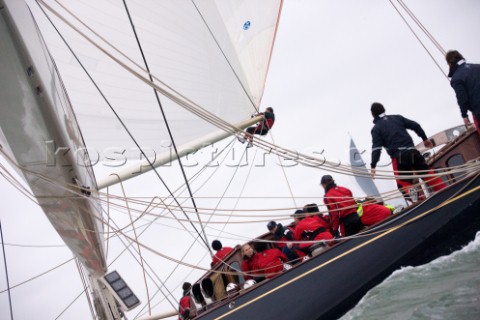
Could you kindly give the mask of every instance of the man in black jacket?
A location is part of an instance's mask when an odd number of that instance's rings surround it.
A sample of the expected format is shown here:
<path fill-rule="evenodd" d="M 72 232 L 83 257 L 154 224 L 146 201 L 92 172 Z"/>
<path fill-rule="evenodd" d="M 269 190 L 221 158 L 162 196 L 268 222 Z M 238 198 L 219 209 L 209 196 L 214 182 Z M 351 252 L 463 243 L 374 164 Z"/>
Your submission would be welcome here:
<path fill-rule="evenodd" d="M 426 148 L 432 148 L 433 144 L 427 137 L 424 131 L 419 124 L 400 115 L 386 115 L 384 107 L 382 104 L 376 102 L 371 105 L 371 112 L 374 119 L 374 126 L 371 131 L 372 137 L 372 152 L 371 173 L 373 178 L 376 172 L 375 168 L 380 158 L 382 146 L 384 147 L 392 160 L 392 165 L 396 179 L 398 188 L 407 200 L 414 201 L 410 196 L 410 192 L 416 192 L 415 188 L 412 189 L 414 178 L 397 177 L 400 175 L 433 174 L 433 171 L 429 168 L 420 152 L 415 147 L 413 141 L 406 129 L 413 130 L 424 142 Z M 446 185 L 440 178 L 436 177 L 423 178 L 427 184 L 435 191 L 443 189 Z"/>
<path fill-rule="evenodd" d="M 446 53 L 446 60 L 450 68 L 449 71 L 448 77 L 452 77 L 450 83 L 456 94 L 458 106 L 459 105 L 462 117 L 466 126 L 471 125 L 467 112 L 470 111 L 473 115 L 473 119 L 478 131 L 480 132 L 479 126 L 480 114 L 480 64 L 471 64 L 467 63 L 462 55 L 457 50 L 453 50 Z"/>

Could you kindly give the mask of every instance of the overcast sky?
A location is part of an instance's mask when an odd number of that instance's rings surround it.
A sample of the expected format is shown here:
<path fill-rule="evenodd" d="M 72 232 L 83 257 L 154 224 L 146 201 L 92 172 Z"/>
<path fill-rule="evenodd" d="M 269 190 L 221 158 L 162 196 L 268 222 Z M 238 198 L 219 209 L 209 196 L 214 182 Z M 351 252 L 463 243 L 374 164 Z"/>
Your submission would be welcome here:
<path fill-rule="evenodd" d="M 306 152 L 323 152 L 327 159 L 348 162 L 349 134 L 353 137 L 359 148 L 368 150 L 363 157 L 368 164 L 370 156 L 372 118 L 369 110 L 371 103 L 376 101 L 384 104 L 388 114 L 401 114 L 408 118 L 418 121 L 429 135 L 462 123 L 454 94 L 447 80 L 395 11 L 389 1 L 371 0 L 366 1 L 344 0 L 285 0 L 261 109 L 270 106 L 275 109 L 277 121 L 272 132 L 266 139 L 284 147 Z M 480 29 L 480 2 L 475 0 L 418 0 L 405 2 L 445 50 L 457 49 L 471 62 L 480 62 L 480 44 L 477 33 Z M 54 319 L 83 289 L 74 263 L 70 262 L 54 272 L 12 290 L 14 319 Z M 0 177 L 2 200 L 0 214 L 5 242 L 9 244 L 32 245 L 61 245 L 61 241 L 41 211 Z M 299 166 L 282 171 L 280 166 L 270 163 L 269 169 L 258 167 L 253 170 L 243 196 L 290 196 L 290 187 L 295 197 L 312 197 L 297 200 L 296 205 L 304 205 L 304 201 L 321 203 L 320 178 L 324 171 Z M 15 285 L 69 259 L 73 256 L 65 247 L 43 248 L 21 247 L 8 245 L 6 249 L 10 285 Z M 191 237 L 169 239 L 169 232 L 157 234 L 159 244 L 169 243 L 158 250 L 178 257 L 184 254 L 183 247 L 175 244 L 189 245 Z M 237 236 L 253 237 L 265 231 L 265 222 L 248 225 L 230 225 L 227 230 Z M 60 319 L 88 319 L 89 311 L 85 297 L 81 297 Z M 243 207 L 264 208 L 294 207 L 292 200 L 262 200 L 258 203 L 243 203 Z M 356 195 L 362 196 L 352 177 L 333 175 L 338 183 L 351 188 Z M 8 297 L 6 293 L 0 293 L 0 319 L 9 319 Z M 425 43 L 446 74 L 447 66 L 443 57 L 430 43 Z M 395 183 L 390 180 L 377 183 L 382 192 L 395 189 Z M 227 245 L 233 246 L 243 241 L 230 239 L 225 233 L 217 237 Z M 0 291 L 7 288 L 3 263 L 0 268 Z M 220 195 L 222 191 L 212 186 L 202 191 L 202 195 Z M 178 171 L 168 173 L 163 171 L 169 181 L 178 180 Z M 231 190 L 231 195 L 238 195 L 243 184 L 238 181 L 236 187 Z M 183 268 L 176 280 L 180 285 L 188 271 Z M 140 283 L 129 283 L 138 292 L 144 292 Z M 132 194 L 140 194 L 145 186 L 137 185 Z M 208 268 L 209 257 L 198 264 Z M 232 201 L 223 203 L 221 207 L 233 207 Z M 247 167 L 240 172 L 241 177 L 247 177 Z M 160 261 L 155 267 L 161 273 L 163 265 Z M 381 161 L 388 164 L 388 159 L 384 153 Z M 176 290 L 175 295 L 177 300 L 181 291 Z M 239 152 L 243 151 L 242 146 L 236 146 Z M 123 268 L 122 274 L 128 273 L 128 269 Z M 255 147 L 248 152 L 253 155 Z"/>

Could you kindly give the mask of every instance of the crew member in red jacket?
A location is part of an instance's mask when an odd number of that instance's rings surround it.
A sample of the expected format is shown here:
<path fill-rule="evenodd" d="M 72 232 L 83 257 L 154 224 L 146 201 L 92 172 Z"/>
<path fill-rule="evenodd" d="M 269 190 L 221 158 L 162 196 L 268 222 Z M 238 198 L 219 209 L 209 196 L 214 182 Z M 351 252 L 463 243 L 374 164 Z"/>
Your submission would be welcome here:
<path fill-rule="evenodd" d="M 294 241 L 308 240 L 312 241 L 313 240 L 317 241 L 322 240 L 332 240 L 333 238 L 332 234 L 330 231 L 330 225 L 329 221 L 318 215 L 320 215 L 318 207 L 316 204 L 309 204 L 304 207 L 303 211 L 306 217 L 299 221 L 295 227 L 294 234 Z M 306 251 L 314 244 L 310 242 L 298 244 L 299 250 Z"/>
<path fill-rule="evenodd" d="M 249 243 L 247 243 L 242 246 L 241 250 L 243 258 L 242 267 L 241 265 L 242 272 L 246 273 L 243 275 L 245 280 L 248 280 L 253 279 L 254 269 L 256 257 L 256 253 Z"/>
<path fill-rule="evenodd" d="M 183 295 L 179 303 L 179 315 L 178 320 L 184 320 L 189 318 L 190 316 L 190 294 L 191 284 L 187 282 L 185 282 L 182 287 L 183 291 Z"/>
<path fill-rule="evenodd" d="M 349 236 L 358 233 L 364 226 L 356 211 L 357 204 L 353 197 L 352 192 L 347 188 L 336 185 L 331 175 L 324 175 L 321 179 L 321 184 L 325 191 L 324 202 L 329 211 L 332 225 L 332 232 L 335 237 L 339 237 L 339 227 L 341 232 L 342 236 Z"/>
<path fill-rule="evenodd" d="M 258 275 L 262 275 L 268 279 L 273 277 L 277 275 L 283 271 L 284 267 L 283 263 L 288 261 L 286 255 L 277 248 L 267 249 L 267 243 L 263 242 L 256 242 L 255 247 L 256 251 L 257 251 L 253 266 L 254 272 Z"/>
<path fill-rule="evenodd" d="M 289 241 L 293 241 L 294 226 L 290 226 L 284 227 L 281 223 L 277 223 L 274 221 L 270 221 L 267 225 L 268 230 L 269 229 L 270 233 L 274 235 L 274 240 L 279 242 L 275 243 L 281 251 L 287 256 L 289 263 L 294 264 L 300 261 L 306 254 L 302 251 L 298 250 L 298 247 L 292 248 L 294 247 L 292 244 L 288 245 Z M 298 210 L 303 215 L 303 210 Z"/>
<path fill-rule="evenodd" d="M 229 253 L 233 251 L 233 248 L 229 247 L 223 247 L 221 242 L 218 240 L 214 240 L 212 243 L 212 249 L 216 251 L 216 252 L 212 259 L 213 266 L 214 266 L 220 262 L 223 261 L 224 257 L 228 255 Z"/>
<path fill-rule="evenodd" d="M 273 108 L 269 107 L 262 113 L 257 114 L 259 115 L 263 115 L 264 119 L 261 123 L 256 126 L 247 128 L 244 137 L 239 137 L 238 140 L 243 143 L 248 140 L 247 148 L 253 147 L 253 135 L 255 134 L 263 136 L 266 135 L 273 126 L 275 119 Z"/>
<path fill-rule="evenodd" d="M 370 226 L 375 224 L 389 217 L 392 213 L 391 209 L 383 205 L 378 204 L 367 200 L 362 203 L 359 203 L 357 210 L 357 213 L 361 220 L 364 226 Z"/>

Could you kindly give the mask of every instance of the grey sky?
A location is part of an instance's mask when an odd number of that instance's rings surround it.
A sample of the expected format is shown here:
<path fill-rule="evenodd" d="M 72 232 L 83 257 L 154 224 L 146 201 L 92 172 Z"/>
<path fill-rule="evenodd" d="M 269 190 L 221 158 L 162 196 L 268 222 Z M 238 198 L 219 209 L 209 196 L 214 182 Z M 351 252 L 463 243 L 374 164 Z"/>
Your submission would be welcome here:
<path fill-rule="evenodd" d="M 411 33 L 388 1 L 372 0 L 365 1 L 287 0 L 284 4 L 262 105 L 262 109 L 270 105 L 275 109 L 277 121 L 268 140 L 274 138 L 275 144 L 302 151 L 323 152 L 327 159 L 348 162 L 349 132 L 360 149 L 367 149 L 364 159 L 369 163 L 370 133 L 372 119 L 369 110 L 371 102 L 382 102 L 389 114 L 401 114 L 420 123 L 429 135 L 462 123 L 453 92 L 447 80 Z M 480 2 L 473 0 L 418 0 L 405 2 L 420 20 L 446 50 L 457 49 L 471 62 L 480 62 L 480 43 L 476 34 L 480 27 Z M 75 264 L 71 262 L 53 273 L 12 290 L 15 319 L 53 319 L 82 291 L 81 284 Z M 0 178 L 0 190 L 3 196 L 0 213 L 5 242 L 21 244 L 62 244 L 42 212 Z M 289 197 L 289 185 L 296 197 L 312 197 L 304 201 L 321 203 L 319 181 L 323 171 L 299 166 L 285 170 L 290 185 L 286 184 L 281 168 L 270 161 L 268 168 L 254 168 L 243 195 Z M 6 246 L 7 259 L 11 286 L 72 258 L 67 248 L 23 248 Z M 191 241 L 191 237 L 162 231 L 150 235 L 152 243 L 158 243 L 157 250 L 179 258 Z M 265 222 L 248 225 L 230 224 L 226 230 L 238 236 L 253 237 L 265 231 Z M 292 200 L 242 200 L 239 207 L 268 208 L 294 207 Z M 61 319 L 89 319 L 89 311 L 85 297 L 81 297 Z M 137 281 L 129 283 L 140 296 L 143 292 L 140 272 L 119 263 L 117 267 L 122 276 L 135 271 Z M 227 195 L 238 196 L 249 166 L 242 168 Z M 129 195 L 143 195 L 145 189 L 156 189 L 142 181 L 129 183 Z M 357 194 L 361 193 L 350 176 L 333 175 L 338 183 L 350 187 Z M 174 186 L 180 185 L 177 167 L 168 172 L 162 169 L 165 178 Z M 8 302 L 6 293 L 0 293 L 0 318 L 8 319 Z M 225 188 L 210 185 L 200 193 L 205 196 L 220 196 Z M 445 73 L 448 68 L 442 56 L 431 44 L 426 44 Z M 170 270 L 161 259 L 153 260 L 154 267 L 161 276 Z M 178 276 L 167 283 L 172 290 L 189 270 L 182 267 Z M 395 189 L 394 181 L 377 181 L 382 192 Z M 243 241 L 229 239 L 227 233 L 219 237 L 225 245 L 232 246 Z M 3 262 L 0 268 L 0 291 L 6 288 Z M 202 252 L 200 248 L 186 260 L 193 263 Z M 224 180 L 230 179 L 233 168 L 223 170 Z M 221 207 L 231 208 L 236 200 L 222 202 Z M 209 258 L 200 264 L 208 268 Z M 297 199 L 297 205 L 304 205 L 303 199 Z M 237 153 L 243 151 L 242 146 L 236 146 Z M 388 159 L 384 153 L 381 160 L 387 163 Z M 201 202 L 212 207 L 215 202 Z M 181 291 L 175 290 L 176 301 Z M 254 148 L 249 150 L 251 156 Z"/>

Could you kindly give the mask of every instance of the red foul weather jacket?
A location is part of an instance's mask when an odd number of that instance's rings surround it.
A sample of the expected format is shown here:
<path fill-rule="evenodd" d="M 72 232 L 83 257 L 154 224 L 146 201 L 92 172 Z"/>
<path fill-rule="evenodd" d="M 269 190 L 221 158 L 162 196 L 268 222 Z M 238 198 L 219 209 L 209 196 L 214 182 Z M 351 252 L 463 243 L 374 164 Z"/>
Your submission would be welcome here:
<path fill-rule="evenodd" d="M 332 223 L 332 231 L 338 230 L 341 219 L 353 213 L 356 214 L 357 204 L 353 198 L 352 192 L 348 189 L 344 187 L 338 186 L 334 186 L 327 191 L 324 197 L 324 202 L 327 207 L 329 211 Z M 342 234 L 344 234 L 343 231 L 342 229 Z"/>
<path fill-rule="evenodd" d="M 382 205 L 370 203 L 370 204 L 361 204 L 357 210 L 358 215 L 359 215 L 362 222 L 365 226 L 369 226 L 381 221 L 385 219 L 391 215 L 391 210 L 388 208 Z"/>
<path fill-rule="evenodd" d="M 190 308 L 190 296 L 188 295 L 186 295 L 182 297 L 179 304 L 179 314 L 178 320 L 182 320 L 185 318 L 182 316 L 185 311 L 185 310 Z"/>
<path fill-rule="evenodd" d="M 283 271 L 283 262 L 287 261 L 286 255 L 277 248 L 268 249 L 261 252 L 257 252 L 253 267 L 256 274 L 265 274 L 265 278 L 271 278 L 275 276 L 279 273 Z"/>
<path fill-rule="evenodd" d="M 314 235 L 313 239 L 307 239 L 310 240 L 329 240 L 334 239 L 330 231 L 330 226 L 327 221 L 322 219 L 317 216 L 309 216 L 311 217 L 306 217 L 297 223 L 294 232 L 294 241 L 306 240 L 304 238 L 305 235 Z M 312 245 L 312 243 L 307 243 L 303 244 L 299 244 L 300 249 L 303 249 Z"/>
<path fill-rule="evenodd" d="M 224 257 L 228 255 L 233 249 L 234 248 L 228 247 L 222 247 L 222 249 L 218 250 L 215 254 L 212 259 L 213 261 L 213 265 L 215 265 L 221 261 L 223 261 Z"/>

